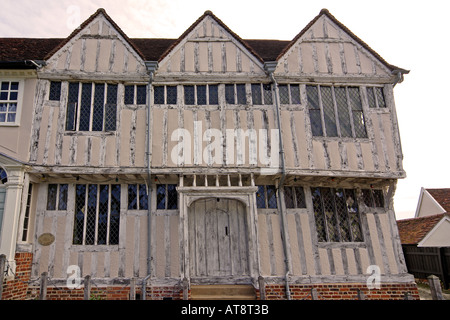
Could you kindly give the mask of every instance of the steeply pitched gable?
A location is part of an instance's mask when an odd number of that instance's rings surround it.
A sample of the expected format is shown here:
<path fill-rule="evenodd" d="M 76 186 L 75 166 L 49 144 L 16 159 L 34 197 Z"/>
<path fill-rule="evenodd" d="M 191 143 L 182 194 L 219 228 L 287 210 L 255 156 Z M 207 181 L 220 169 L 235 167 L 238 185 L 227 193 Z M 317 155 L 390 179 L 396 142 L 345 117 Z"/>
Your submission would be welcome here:
<path fill-rule="evenodd" d="M 389 76 L 394 72 L 408 73 L 409 71 L 402 69 L 388 63 L 377 53 L 364 42 L 354 34 L 324 8 L 282 51 L 276 59 L 280 62 L 278 72 L 287 72 L 295 74 L 322 74 L 345 75 L 362 75 Z"/>
<path fill-rule="evenodd" d="M 212 73 L 229 72 L 246 73 L 263 72 L 263 59 L 250 45 L 231 30 L 219 19 L 210 11 L 206 11 L 203 15 L 186 30 L 159 58 L 160 65 L 159 72 L 175 72 Z"/>
<path fill-rule="evenodd" d="M 145 67 L 144 65 L 145 57 L 137 47 L 111 18 L 104 9 L 100 9 L 85 21 L 65 39 L 45 56 L 48 65 L 41 71 L 57 71 L 89 73 L 97 72 L 106 73 L 138 73 L 145 72 Z"/>

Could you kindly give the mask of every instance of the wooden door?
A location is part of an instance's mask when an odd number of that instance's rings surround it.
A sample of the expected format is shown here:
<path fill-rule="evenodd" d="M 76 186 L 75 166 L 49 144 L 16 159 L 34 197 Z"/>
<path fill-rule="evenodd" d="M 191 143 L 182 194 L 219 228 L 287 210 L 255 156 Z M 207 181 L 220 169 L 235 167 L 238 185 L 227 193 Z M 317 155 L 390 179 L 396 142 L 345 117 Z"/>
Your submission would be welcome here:
<path fill-rule="evenodd" d="M 207 198 L 209 199 L 198 200 L 191 206 L 188 218 L 189 222 L 189 239 L 190 271 L 191 277 L 216 277 L 241 276 L 249 274 L 248 259 L 248 248 L 247 227 L 245 209 L 244 205 L 237 200 L 214 198 Z"/>

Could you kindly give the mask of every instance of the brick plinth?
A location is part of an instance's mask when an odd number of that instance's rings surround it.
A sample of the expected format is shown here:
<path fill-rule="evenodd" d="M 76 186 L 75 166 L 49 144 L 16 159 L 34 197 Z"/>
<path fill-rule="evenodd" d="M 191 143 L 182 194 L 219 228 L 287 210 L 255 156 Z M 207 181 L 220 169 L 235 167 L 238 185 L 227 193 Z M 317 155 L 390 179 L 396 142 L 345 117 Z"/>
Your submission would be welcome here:
<path fill-rule="evenodd" d="M 403 300 L 406 294 L 410 294 L 415 301 L 420 299 L 416 284 L 381 284 L 379 289 L 375 289 L 369 290 L 365 284 L 341 284 L 328 284 L 306 285 L 290 285 L 291 299 L 296 300 L 312 300 L 311 290 L 315 287 L 319 301 L 320 300 L 358 300 L 358 292 L 362 292 L 366 300 Z M 282 300 L 286 299 L 286 289 L 285 285 L 268 284 L 266 287 L 266 300 Z"/>
<path fill-rule="evenodd" d="M 14 279 L 5 278 L 3 285 L 3 289 L 2 300 L 22 300 L 26 299 L 29 279 L 30 281 L 32 259 L 33 255 L 30 253 L 16 253 L 15 256 L 16 266 L 15 275 Z"/>

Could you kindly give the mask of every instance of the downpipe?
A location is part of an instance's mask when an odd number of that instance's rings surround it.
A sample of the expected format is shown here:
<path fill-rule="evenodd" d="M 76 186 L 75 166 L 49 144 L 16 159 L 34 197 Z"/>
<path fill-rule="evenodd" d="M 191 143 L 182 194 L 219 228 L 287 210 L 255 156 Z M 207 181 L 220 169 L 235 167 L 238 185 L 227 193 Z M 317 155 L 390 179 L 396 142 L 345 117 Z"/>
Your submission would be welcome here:
<path fill-rule="evenodd" d="M 158 67 L 158 62 L 154 61 L 146 61 L 145 63 L 147 70 L 149 73 L 149 78 L 147 92 L 147 146 L 146 150 L 147 160 L 147 207 L 148 205 L 147 213 L 148 217 L 147 226 L 147 276 L 143 280 L 143 289 L 146 284 L 147 280 L 151 277 L 152 271 L 152 231 L 151 233 L 152 227 L 151 211 L 152 205 L 151 198 L 152 200 L 151 173 L 151 130 L 150 126 L 151 120 L 151 95 L 153 82 L 155 73 Z"/>
<path fill-rule="evenodd" d="M 278 193 L 278 197 L 280 200 L 280 210 L 282 222 L 283 238 L 283 244 L 285 256 L 286 271 L 285 278 L 285 284 L 286 296 L 287 300 L 291 300 L 291 297 L 289 281 L 289 276 L 291 272 L 290 267 L 290 256 L 288 250 L 287 228 L 286 225 L 286 213 L 283 204 L 281 204 L 282 196 L 282 189 L 284 185 L 286 174 L 285 159 L 284 148 L 281 129 L 281 122 L 280 107 L 278 89 L 278 84 L 274 76 L 273 71 L 275 70 L 270 70 L 269 75 L 274 85 L 275 97 L 276 109 L 277 121 L 279 133 L 279 152 L 281 160 L 281 178 L 277 189 Z"/>

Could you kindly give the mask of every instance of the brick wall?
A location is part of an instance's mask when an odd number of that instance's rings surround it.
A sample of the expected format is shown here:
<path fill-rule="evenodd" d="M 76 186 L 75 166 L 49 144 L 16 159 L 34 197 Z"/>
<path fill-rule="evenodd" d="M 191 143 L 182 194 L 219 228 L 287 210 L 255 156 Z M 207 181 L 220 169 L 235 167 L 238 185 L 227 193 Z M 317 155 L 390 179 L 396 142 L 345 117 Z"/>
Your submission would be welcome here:
<path fill-rule="evenodd" d="M 16 266 L 15 275 L 14 279 L 5 279 L 3 285 L 3 289 L 2 300 L 22 300 L 26 299 L 28 286 L 28 281 L 30 280 L 32 259 L 33 255 L 30 253 L 15 253 Z"/>
<path fill-rule="evenodd" d="M 411 293 L 413 300 L 420 300 L 416 284 L 381 284 L 380 289 L 375 289 L 369 290 L 365 284 L 344 284 L 328 284 L 306 285 L 290 285 L 291 299 L 296 300 L 311 300 L 311 289 L 314 288 L 317 290 L 319 300 L 357 300 L 358 289 L 364 294 L 366 300 L 400 300 L 404 299 L 406 293 Z M 266 286 L 266 300 L 282 300 L 286 299 L 286 294 L 285 285 L 276 285 L 270 284 Z"/>

